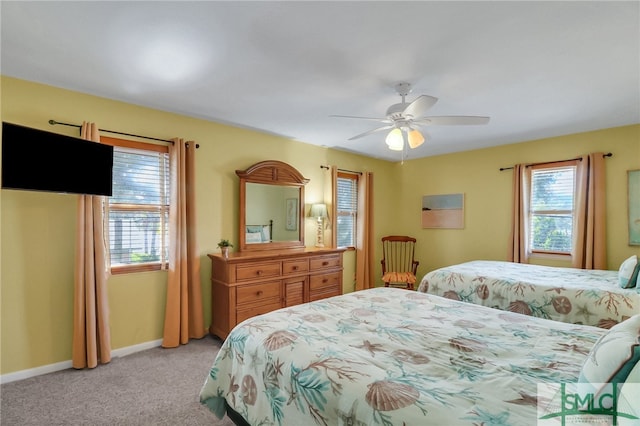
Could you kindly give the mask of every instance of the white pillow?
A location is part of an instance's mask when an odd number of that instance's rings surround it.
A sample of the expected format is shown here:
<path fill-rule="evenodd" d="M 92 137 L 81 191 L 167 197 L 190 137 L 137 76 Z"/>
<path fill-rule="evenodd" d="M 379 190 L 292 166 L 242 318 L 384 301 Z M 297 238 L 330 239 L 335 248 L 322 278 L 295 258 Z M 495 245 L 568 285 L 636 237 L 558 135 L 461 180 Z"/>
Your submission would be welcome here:
<path fill-rule="evenodd" d="M 264 242 L 268 242 L 271 240 L 270 229 L 268 225 L 264 225 L 262 229 L 262 239 Z"/>
<path fill-rule="evenodd" d="M 640 418 L 640 404 L 638 404 L 638 397 L 640 394 L 640 363 L 639 361 L 631 371 L 624 383 L 620 386 L 617 404 L 617 412 L 634 416 L 636 418 L 627 418 L 624 416 L 618 416 L 618 426 L 638 426 L 638 418 Z"/>
<path fill-rule="evenodd" d="M 582 367 L 580 376 L 578 381 L 579 389 L 583 392 L 597 395 L 604 390 L 607 384 L 613 384 L 617 385 L 625 382 L 640 362 L 640 314 L 637 314 L 615 325 L 605 334 L 601 336 L 592 348 Z"/>
<path fill-rule="evenodd" d="M 261 243 L 262 241 L 262 237 L 260 232 L 248 232 L 247 234 L 246 232 L 245 243 L 251 244 L 249 243 Z"/>
<path fill-rule="evenodd" d="M 619 286 L 622 288 L 631 288 L 635 286 L 637 282 L 633 282 L 631 279 L 634 273 L 637 263 L 637 256 L 633 255 L 623 261 L 619 269 L 618 274 Z"/>

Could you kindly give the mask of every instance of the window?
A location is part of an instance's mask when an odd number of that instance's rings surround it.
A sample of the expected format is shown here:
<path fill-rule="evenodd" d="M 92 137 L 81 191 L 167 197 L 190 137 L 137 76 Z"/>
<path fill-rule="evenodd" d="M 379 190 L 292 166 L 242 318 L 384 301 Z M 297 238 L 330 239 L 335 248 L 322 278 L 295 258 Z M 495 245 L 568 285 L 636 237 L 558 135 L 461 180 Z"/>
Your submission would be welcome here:
<path fill-rule="evenodd" d="M 338 172 L 337 177 L 337 218 L 336 223 L 337 247 L 355 247 L 356 239 L 357 207 L 357 202 L 358 196 L 357 192 L 358 182 L 358 175 L 342 172 Z"/>
<path fill-rule="evenodd" d="M 529 250 L 533 253 L 543 253 L 567 255 L 571 255 L 573 248 L 573 232 L 575 217 L 576 172 L 578 162 L 574 160 L 563 162 L 533 166 L 530 171 L 529 230 Z"/>
<path fill-rule="evenodd" d="M 168 231 L 170 187 L 169 160 L 168 148 L 164 146 L 109 138 L 101 138 L 102 142 L 114 145 L 113 188 L 113 196 L 109 198 L 109 230 L 111 265 L 112 273 L 121 273 L 164 269 L 167 263 L 169 239 Z"/>

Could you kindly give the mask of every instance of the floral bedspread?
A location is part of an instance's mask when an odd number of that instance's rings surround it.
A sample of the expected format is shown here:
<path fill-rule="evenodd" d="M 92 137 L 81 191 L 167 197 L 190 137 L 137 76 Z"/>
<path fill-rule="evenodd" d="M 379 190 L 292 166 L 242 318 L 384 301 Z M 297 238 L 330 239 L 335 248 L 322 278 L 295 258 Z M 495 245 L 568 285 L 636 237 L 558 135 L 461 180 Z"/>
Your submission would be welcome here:
<path fill-rule="evenodd" d="M 414 291 L 392 288 L 374 288 L 283 309 L 246 320 L 235 328 L 224 342 L 200 392 L 200 401 L 220 418 L 224 415 L 225 401 L 251 425 L 531 425 L 537 421 L 536 397 L 537 384 L 543 382 L 576 382 L 583 361 L 598 337 L 606 331 L 600 328 L 550 321 L 487 308 Z"/>
<path fill-rule="evenodd" d="M 508 262 L 479 260 L 441 268 L 427 273 L 420 282 L 418 291 L 437 295 L 448 298 L 532 316 L 570 323 L 596 326 L 607 329 L 620 322 L 640 312 L 640 293 L 634 289 L 623 289 L 619 287 L 617 271 L 595 270 L 541 266 Z"/>

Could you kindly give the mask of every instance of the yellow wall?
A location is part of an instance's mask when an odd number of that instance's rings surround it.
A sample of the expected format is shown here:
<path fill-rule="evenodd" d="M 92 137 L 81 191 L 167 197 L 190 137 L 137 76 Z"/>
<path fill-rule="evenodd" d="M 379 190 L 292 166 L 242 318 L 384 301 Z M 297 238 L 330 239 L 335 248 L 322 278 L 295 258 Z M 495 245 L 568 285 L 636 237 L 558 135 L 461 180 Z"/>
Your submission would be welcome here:
<path fill-rule="evenodd" d="M 417 237 L 419 241 L 418 254 L 420 260 L 419 275 L 446 265 L 477 259 L 507 260 L 511 207 L 512 170 L 498 171 L 502 167 L 509 167 L 516 163 L 540 162 L 567 159 L 591 152 L 610 152 L 614 155 L 606 160 L 606 197 L 608 269 L 617 269 L 622 261 L 632 254 L 640 254 L 640 246 L 628 246 L 627 225 L 627 170 L 640 169 L 640 125 L 635 125 L 484 149 L 407 161 L 402 165 L 397 165 L 398 182 L 404 209 L 398 209 L 397 225 L 401 230 Z M 443 229 L 421 229 L 420 214 L 422 196 L 426 195 L 464 193 L 465 225 L 463 230 Z M 571 266 L 564 262 L 534 259 L 532 263 L 560 266 Z"/>
<path fill-rule="evenodd" d="M 182 137 L 200 144 L 197 155 L 197 210 L 199 250 L 201 254 L 201 275 L 206 327 L 210 321 L 210 263 L 205 254 L 218 251 L 216 242 L 227 237 L 237 248 L 239 187 L 236 169 L 244 169 L 260 160 L 275 159 L 290 163 L 310 180 L 305 189 L 307 206 L 322 199 L 330 176 L 320 165 L 332 164 L 350 170 L 375 170 L 382 178 L 391 171 L 390 163 L 201 120 L 168 113 L 6 77 L 1 77 L 2 120 L 55 132 L 77 135 L 77 130 L 70 127 L 48 125 L 49 118 L 68 123 L 94 121 L 102 128 L 161 138 Z M 1 297 L 0 312 L 0 374 L 71 360 L 74 244 L 77 196 L 36 192 L 1 190 L 0 221 L 2 256 L 0 260 Z M 162 338 L 165 299 L 166 271 L 111 276 L 108 283 L 112 348 L 117 349 Z M 345 291 L 353 291 L 354 257 L 352 252 L 345 254 Z M 306 245 L 315 244 L 315 222 L 310 218 L 305 228 Z M 376 215 L 384 219 L 384 210 Z"/>
<path fill-rule="evenodd" d="M 403 164 L 386 162 L 264 134 L 10 78 L 1 77 L 1 120 L 60 133 L 77 134 L 74 128 L 47 125 L 49 119 L 70 123 L 93 121 L 103 128 L 161 138 L 182 137 L 201 144 L 197 155 L 197 213 L 203 299 L 208 302 L 210 265 L 206 253 L 217 251 L 216 244 L 222 237 L 238 243 L 238 181 L 235 171 L 259 161 L 275 159 L 290 163 L 311 181 L 305 188 L 307 206 L 321 200 L 328 189 L 330 174 L 319 165 L 333 165 L 350 170 L 369 170 L 375 173 L 374 209 L 375 241 L 387 234 L 409 234 L 418 237 L 419 276 L 439 266 L 477 258 L 506 259 L 510 204 L 511 174 L 497 169 L 516 163 L 562 159 L 597 150 L 614 152 L 614 157 L 607 160 L 609 269 L 615 269 L 624 258 L 640 251 L 627 245 L 626 226 L 626 169 L 640 169 L 640 125 L 409 161 Z M 74 245 L 76 196 L 33 192 L 2 190 L 0 194 L 0 375 L 69 360 L 71 356 Z M 109 281 L 109 295 L 112 348 L 117 349 L 160 339 L 162 334 L 166 276 L 164 271 L 112 276 Z M 421 196 L 429 194 L 465 193 L 465 230 L 420 229 Z M 354 251 L 345 254 L 344 289 L 352 292 L 355 269 Z M 311 219 L 305 224 L 306 245 L 314 245 L 315 222 Z M 380 248 L 377 244 L 373 267 L 379 272 Z M 209 303 L 205 302 L 205 326 L 209 324 L 211 313 Z"/>

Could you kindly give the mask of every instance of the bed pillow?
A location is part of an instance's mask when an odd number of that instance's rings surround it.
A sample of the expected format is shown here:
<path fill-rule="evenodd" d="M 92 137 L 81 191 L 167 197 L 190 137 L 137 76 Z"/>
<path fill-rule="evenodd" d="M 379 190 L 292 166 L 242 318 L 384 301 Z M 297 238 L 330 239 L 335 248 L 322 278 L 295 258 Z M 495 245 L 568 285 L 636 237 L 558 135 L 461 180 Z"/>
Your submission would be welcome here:
<path fill-rule="evenodd" d="M 638 425 L 638 418 L 640 418 L 640 404 L 638 404 L 638 395 L 640 395 L 640 361 L 632 370 L 624 383 L 619 389 L 618 402 L 617 400 L 618 424 L 619 426 Z M 636 417 L 636 419 L 620 416 L 621 413 L 629 414 Z"/>
<path fill-rule="evenodd" d="M 266 225 L 262 227 L 262 241 L 267 242 L 268 242 L 271 240 L 270 229 L 268 225 Z"/>
<path fill-rule="evenodd" d="M 261 233 L 257 232 L 247 232 L 246 235 L 245 239 L 245 243 L 249 244 L 252 243 L 260 243 L 262 242 L 262 238 Z"/>
<path fill-rule="evenodd" d="M 635 271 L 637 280 L 637 276 L 636 267 L 638 263 L 636 255 L 632 255 L 624 261 L 622 263 L 620 267 L 618 272 L 618 276 L 619 286 L 622 288 L 631 288 L 635 286 L 636 282 L 631 279 Z"/>
<path fill-rule="evenodd" d="M 625 382 L 625 384 L 630 383 L 640 384 L 640 363 L 637 363 L 633 369 L 631 371 Z"/>
<path fill-rule="evenodd" d="M 635 269 L 629 281 L 629 284 L 627 288 L 636 288 L 636 290 L 640 291 L 640 263 L 639 261 L 636 265 Z"/>
<path fill-rule="evenodd" d="M 640 313 L 622 322 L 617 324 L 599 338 L 590 351 L 582 367 L 578 383 L 578 389 L 582 392 L 598 395 L 609 383 L 624 383 L 634 369 L 640 362 Z"/>

